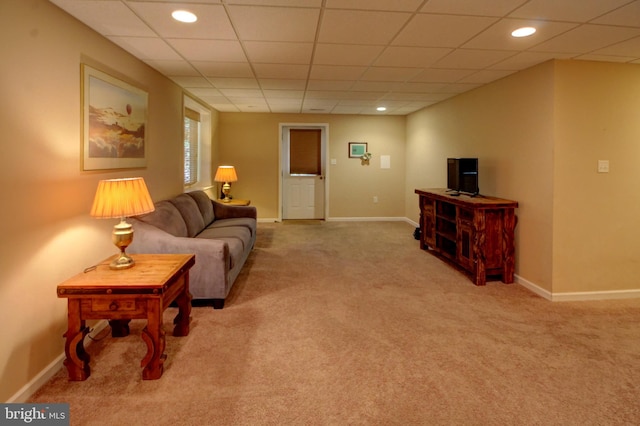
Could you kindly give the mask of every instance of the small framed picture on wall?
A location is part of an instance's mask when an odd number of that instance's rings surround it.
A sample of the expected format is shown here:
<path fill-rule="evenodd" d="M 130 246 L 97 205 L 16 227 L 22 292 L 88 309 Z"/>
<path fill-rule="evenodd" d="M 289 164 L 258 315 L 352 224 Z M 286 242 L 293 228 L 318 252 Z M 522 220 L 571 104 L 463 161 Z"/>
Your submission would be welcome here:
<path fill-rule="evenodd" d="M 369 145 L 365 142 L 350 142 L 348 143 L 349 151 L 349 158 L 361 158 L 364 154 L 368 152 L 367 145 Z"/>

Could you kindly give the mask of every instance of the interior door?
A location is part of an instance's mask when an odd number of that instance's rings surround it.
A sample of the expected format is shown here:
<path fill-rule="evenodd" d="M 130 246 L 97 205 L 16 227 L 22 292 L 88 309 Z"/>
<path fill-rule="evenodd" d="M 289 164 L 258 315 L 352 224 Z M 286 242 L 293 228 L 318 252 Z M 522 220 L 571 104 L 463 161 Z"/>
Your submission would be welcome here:
<path fill-rule="evenodd" d="M 325 186 L 323 144 L 323 128 L 299 127 L 284 127 L 283 132 L 283 219 L 324 219 L 324 202 Z"/>

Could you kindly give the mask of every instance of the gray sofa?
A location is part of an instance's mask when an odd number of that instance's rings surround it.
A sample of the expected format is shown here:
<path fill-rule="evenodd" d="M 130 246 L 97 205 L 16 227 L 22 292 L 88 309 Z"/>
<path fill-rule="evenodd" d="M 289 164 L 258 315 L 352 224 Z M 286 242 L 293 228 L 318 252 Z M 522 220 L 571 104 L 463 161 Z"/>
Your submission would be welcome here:
<path fill-rule="evenodd" d="M 257 212 L 256 207 L 244 206 L 231 206 L 211 200 L 202 190 L 181 194 L 172 199 L 155 202 L 155 212 L 130 218 L 134 231 L 133 242 L 126 251 L 130 253 L 194 253 L 196 262 L 190 271 L 190 290 L 194 299 L 203 299 L 211 302 L 215 309 L 222 309 L 233 284 L 240 272 L 254 245 L 256 238 Z"/>

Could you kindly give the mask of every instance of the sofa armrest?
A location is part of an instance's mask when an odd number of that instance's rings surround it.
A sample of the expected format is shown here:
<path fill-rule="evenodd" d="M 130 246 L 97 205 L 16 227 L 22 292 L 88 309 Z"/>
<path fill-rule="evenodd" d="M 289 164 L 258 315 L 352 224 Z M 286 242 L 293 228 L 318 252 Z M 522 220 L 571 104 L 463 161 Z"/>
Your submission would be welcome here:
<path fill-rule="evenodd" d="M 218 219 L 241 218 L 250 218 L 257 219 L 257 211 L 256 207 L 252 206 L 234 206 L 228 205 L 212 200 L 215 218 Z"/>

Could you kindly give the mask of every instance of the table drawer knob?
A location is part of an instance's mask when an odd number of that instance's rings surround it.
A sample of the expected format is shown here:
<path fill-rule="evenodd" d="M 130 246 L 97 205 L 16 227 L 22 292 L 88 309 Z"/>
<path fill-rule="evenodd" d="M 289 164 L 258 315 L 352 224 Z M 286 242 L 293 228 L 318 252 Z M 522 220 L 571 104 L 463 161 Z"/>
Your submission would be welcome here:
<path fill-rule="evenodd" d="M 109 305 L 109 309 L 112 311 L 118 310 L 119 307 L 117 303 L 115 301 L 113 302 Z"/>

